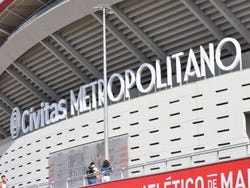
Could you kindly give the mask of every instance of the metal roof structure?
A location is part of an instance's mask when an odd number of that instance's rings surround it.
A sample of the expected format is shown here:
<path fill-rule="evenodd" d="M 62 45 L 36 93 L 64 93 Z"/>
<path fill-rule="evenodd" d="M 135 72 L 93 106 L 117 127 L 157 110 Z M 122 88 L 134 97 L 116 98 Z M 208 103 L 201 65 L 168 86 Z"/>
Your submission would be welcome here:
<path fill-rule="evenodd" d="M 25 47 L 25 52 L 20 52 L 17 58 L 10 54 L 11 64 L 1 67 L 0 84 L 0 138 L 3 139 L 10 136 L 10 121 L 11 110 L 15 107 L 26 109 L 39 107 L 42 101 L 57 101 L 61 98 L 69 99 L 69 89 L 78 90 L 80 86 L 98 79 L 102 78 L 102 22 L 101 13 L 95 10 L 92 5 L 100 3 L 100 1 L 81 1 L 82 6 L 78 8 L 85 15 L 69 22 L 66 18 L 62 28 L 60 24 L 47 19 L 48 24 L 55 25 L 56 29 L 50 29 L 50 33 L 43 32 L 44 23 L 39 25 L 39 18 L 55 12 L 54 18 L 62 14 L 58 19 L 64 21 L 63 14 L 78 14 L 74 10 L 62 12 L 60 8 L 67 7 L 71 4 L 77 5 L 81 0 L 61 1 L 55 1 L 55 6 L 45 7 L 53 1 L 33 0 L 15 0 L 0 14 L 0 34 L 2 46 L 0 52 L 9 43 L 16 39 L 18 34 L 24 32 L 26 26 L 36 25 L 36 29 L 45 35 L 29 47 Z M 182 51 L 186 51 L 192 47 L 195 51 L 201 45 L 208 48 L 207 44 L 212 42 L 216 44 L 225 37 L 234 37 L 240 42 L 242 51 L 246 52 L 250 50 L 250 1 L 246 0 L 141 0 L 125 0 L 123 1 L 107 1 L 113 10 L 113 14 L 107 15 L 107 60 L 109 77 L 113 72 L 122 73 L 127 69 L 134 69 L 144 62 L 152 63 L 157 59 L 165 60 L 166 56 Z M 234 52 L 230 47 L 224 52 L 223 57 L 228 57 Z M 82 7 L 86 5 L 90 7 L 86 13 Z M 21 39 L 28 41 L 29 37 Z M 35 17 L 30 18 L 35 13 Z M 147 80 L 147 74 L 144 79 Z"/>
<path fill-rule="evenodd" d="M 3 1 L 1 6 L 3 6 L 3 10 L 0 9 L 0 45 L 2 45 L 8 37 L 9 36 L 22 24 L 26 21 L 32 16 L 34 15 L 42 9 L 52 2 L 52 0 L 6 0 L 4 1 Z"/>

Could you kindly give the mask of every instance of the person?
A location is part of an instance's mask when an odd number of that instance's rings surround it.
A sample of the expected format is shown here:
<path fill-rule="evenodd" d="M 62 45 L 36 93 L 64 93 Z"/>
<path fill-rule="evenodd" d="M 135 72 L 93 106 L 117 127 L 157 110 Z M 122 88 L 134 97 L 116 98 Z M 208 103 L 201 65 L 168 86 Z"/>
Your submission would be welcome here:
<path fill-rule="evenodd" d="M 108 160 L 104 160 L 103 165 L 101 168 L 102 176 L 102 182 L 106 182 L 110 181 L 110 174 L 112 171 L 113 170 L 112 166 L 111 166 L 109 161 Z"/>
<path fill-rule="evenodd" d="M 6 177 L 7 176 L 3 175 L 1 177 L 1 187 L 4 188 L 8 188 L 11 186 L 8 186 Z"/>
<path fill-rule="evenodd" d="M 94 162 L 91 162 L 88 168 L 87 167 L 86 175 L 88 182 L 89 185 L 95 184 L 97 183 L 97 179 L 98 173 L 99 171 Z"/>

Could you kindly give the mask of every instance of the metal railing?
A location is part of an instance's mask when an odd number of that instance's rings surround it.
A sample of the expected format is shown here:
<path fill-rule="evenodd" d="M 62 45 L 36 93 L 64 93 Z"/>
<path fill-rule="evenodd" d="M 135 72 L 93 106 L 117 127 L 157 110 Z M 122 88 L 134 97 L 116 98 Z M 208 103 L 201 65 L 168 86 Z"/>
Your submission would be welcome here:
<path fill-rule="evenodd" d="M 160 172 L 158 171 L 153 171 L 147 170 L 147 166 L 163 164 L 166 166 L 161 169 L 161 172 L 167 172 L 177 170 L 205 165 L 233 160 L 250 157 L 250 142 L 246 142 L 244 143 L 236 144 L 208 150 L 181 155 L 177 156 L 154 161 L 129 166 L 125 168 L 120 169 L 120 177 L 113 178 L 111 173 L 111 181 L 137 177 L 145 175 L 151 175 Z M 67 188 L 71 188 L 71 183 L 74 179 L 68 177 L 65 181 L 57 182 L 44 183 L 21 187 L 22 188 L 57 188 L 56 184 L 59 183 L 63 184 Z M 210 154 L 214 157 L 210 162 L 206 162 L 195 164 L 195 157 L 200 156 L 211 155 Z M 183 159 L 187 159 L 187 165 L 185 167 L 181 166 L 174 168 L 170 165 L 174 161 L 182 160 Z M 87 179 L 88 175 L 83 175 L 80 177 L 73 177 L 76 178 L 82 178 L 82 186 L 88 186 Z M 136 168 L 137 172 L 139 168 L 141 173 L 137 174 L 132 173 Z M 228 154 L 223 156 L 223 152 L 227 152 L 228 150 Z M 99 180 L 97 183 L 101 183 Z M 235 150 L 240 149 L 237 151 Z"/>
<path fill-rule="evenodd" d="M 176 170 L 200 166 L 205 165 L 232 160 L 236 160 L 237 159 L 250 157 L 250 142 L 246 142 L 238 144 L 232 145 L 231 145 L 218 148 L 191 153 L 163 159 L 155 161 L 133 165 L 130 166 L 126 168 L 122 168 L 121 171 L 121 179 L 125 179 L 131 177 L 131 175 L 132 174 L 128 172 L 133 172 L 133 169 L 141 169 L 142 173 L 137 176 L 155 174 L 151 172 L 153 171 L 146 171 L 146 167 L 149 166 L 160 164 L 164 164 L 165 166 L 166 167 L 161 170 L 165 172 Z M 195 157 L 200 156 L 207 155 L 210 154 L 215 158 L 209 162 L 205 162 L 205 160 L 201 160 L 201 162 L 196 164 Z M 180 160 L 182 159 L 187 159 L 187 165 L 184 167 L 172 167 L 170 164 L 171 162 Z M 233 150 L 241 148 L 240 153 L 236 152 L 222 156 L 220 156 L 221 153 L 227 151 Z M 133 175 L 132 177 L 136 177 L 136 175 Z"/>
<path fill-rule="evenodd" d="M 20 188 L 50 188 L 50 187 L 49 183 L 45 182 L 46 183 L 34 184 L 28 186 L 24 186 Z"/>

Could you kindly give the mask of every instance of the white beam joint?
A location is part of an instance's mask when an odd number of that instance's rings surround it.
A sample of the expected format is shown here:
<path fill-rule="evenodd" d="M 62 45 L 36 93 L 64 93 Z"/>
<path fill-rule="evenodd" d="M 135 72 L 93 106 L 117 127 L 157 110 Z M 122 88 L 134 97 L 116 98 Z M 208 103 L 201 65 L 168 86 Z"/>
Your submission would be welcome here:
<path fill-rule="evenodd" d="M 53 46 L 48 42 L 46 41 L 40 41 L 43 46 L 48 50 L 55 56 L 63 63 L 75 74 L 84 82 L 86 83 L 90 83 L 91 81 L 90 79 L 73 64 L 68 60 Z"/>
<path fill-rule="evenodd" d="M 241 22 L 226 6 L 224 2 L 216 0 L 209 0 L 214 7 L 225 17 L 228 21 L 242 36 L 248 43 L 249 45 L 250 43 L 250 33 L 249 31 Z"/>
<path fill-rule="evenodd" d="M 6 138 L 10 136 L 10 133 L 6 132 L 3 128 L 0 127 L 0 134 L 4 136 Z"/>
<path fill-rule="evenodd" d="M 0 99 L 8 105 L 9 107 L 14 108 L 16 107 L 16 104 L 15 104 L 9 99 L 1 92 L 0 93 Z"/>
<path fill-rule="evenodd" d="M 124 35 L 114 27 L 110 21 L 106 20 L 106 27 L 121 43 L 133 54 L 142 62 L 149 62 L 148 58 L 145 57 L 144 54 L 142 54 L 140 50 L 135 47 L 128 39 L 124 37 Z M 102 15 L 95 13 L 91 14 L 102 24 Z"/>
<path fill-rule="evenodd" d="M 144 32 L 140 29 L 126 16 L 115 6 L 113 6 L 111 7 L 114 13 L 129 29 L 145 44 L 157 55 L 160 59 L 165 60 L 166 56 L 165 52 L 162 51 Z"/>
<path fill-rule="evenodd" d="M 226 37 L 225 36 L 213 22 L 203 13 L 193 1 L 189 0 L 181 0 L 182 3 L 195 15 L 197 19 L 199 19 L 202 24 L 211 32 L 218 41 L 222 41 L 221 40 Z M 232 54 L 234 54 L 234 49 L 230 46 L 228 46 L 226 45 L 227 50 Z"/>
<path fill-rule="evenodd" d="M 51 37 L 58 43 L 63 47 L 77 60 L 85 67 L 96 77 L 99 79 L 103 78 L 102 77 L 102 74 L 91 64 L 78 52 L 67 42 L 60 36 L 59 35 L 55 33 L 56 34 L 52 34 Z"/>
<path fill-rule="evenodd" d="M 55 93 L 54 91 L 41 81 L 38 77 L 22 64 L 18 62 L 14 62 L 14 64 L 12 64 L 30 79 L 37 85 L 41 88 L 50 96 L 55 100 L 60 100 L 60 96 Z"/>
<path fill-rule="evenodd" d="M 39 98 L 43 101 L 48 101 L 48 98 L 45 96 L 35 87 L 26 80 L 17 72 L 12 68 L 10 67 L 6 69 L 7 73 L 9 74 L 19 82 L 30 91 Z"/>
<path fill-rule="evenodd" d="M 8 114 L 11 114 L 11 109 L 7 106 L 1 101 L 0 102 L 0 106 L 2 109 L 3 110 Z"/>

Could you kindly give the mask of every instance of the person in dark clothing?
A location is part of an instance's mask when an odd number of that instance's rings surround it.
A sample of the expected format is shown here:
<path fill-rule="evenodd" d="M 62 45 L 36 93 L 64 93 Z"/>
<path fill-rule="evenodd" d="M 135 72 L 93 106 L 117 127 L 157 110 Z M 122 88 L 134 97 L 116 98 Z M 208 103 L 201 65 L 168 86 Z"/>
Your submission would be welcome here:
<path fill-rule="evenodd" d="M 87 167 L 86 175 L 88 182 L 89 185 L 96 184 L 97 182 L 97 176 L 99 172 L 99 171 L 96 166 L 94 162 L 91 162 L 88 168 Z"/>

